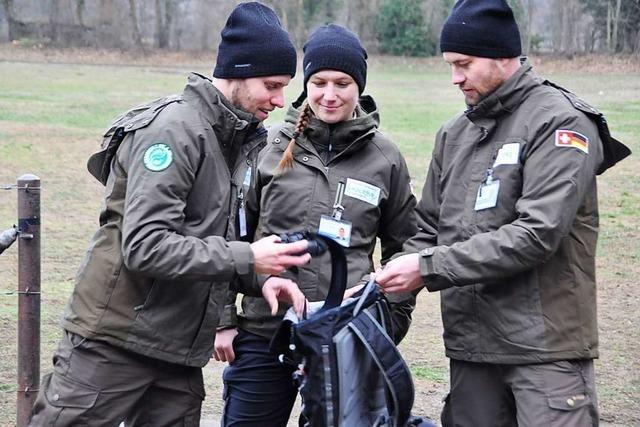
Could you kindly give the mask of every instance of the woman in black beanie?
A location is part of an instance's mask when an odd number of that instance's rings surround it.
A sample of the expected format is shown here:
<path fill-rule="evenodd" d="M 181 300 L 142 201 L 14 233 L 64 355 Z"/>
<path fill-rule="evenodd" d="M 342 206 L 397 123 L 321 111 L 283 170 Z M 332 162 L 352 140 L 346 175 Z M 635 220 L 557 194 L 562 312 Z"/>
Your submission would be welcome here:
<path fill-rule="evenodd" d="M 378 131 L 379 119 L 377 107 L 371 96 L 361 96 L 366 86 L 367 53 L 354 33 L 339 25 L 329 24 L 314 30 L 304 47 L 304 93 L 287 111 L 285 122 L 270 129 L 267 147 L 260 153 L 251 189 L 246 199 L 247 231 L 256 239 L 263 235 L 305 230 L 317 232 L 333 238 L 345 248 L 348 265 L 348 286 L 353 287 L 374 268 L 373 256 L 376 239 L 380 237 L 383 263 L 400 250 L 404 241 L 417 231 L 413 211 L 416 202 L 410 187 L 409 171 L 399 149 Z M 242 309 L 236 323 L 232 318 L 235 312 L 235 295 L 228 300 L 233 314 L 223 316 L 222 324 L 229 318 L 228 329 L 219 332 L 216 337 L 216 359 L 231 361 L 224 374 L 225 392 L 224 426 L 286 426 L 297 392 L 291 376 L 295 367 L 280 362 L 269 351 L 269 342 L 281 321 L 284 311 L 272 315 L 264 299 L 243 296 Z M 276 277 L 262 277 L 262 281 L 294 280 L 310 302 L 323 301 L 328 293 L 331 273 L 330 257 L 326 255 L 312 260 L 310 264 Z M 399 342 L 408 329 L 415 301 L 413 297 L 401 296 L 391 302 L 394 341 Z"/>

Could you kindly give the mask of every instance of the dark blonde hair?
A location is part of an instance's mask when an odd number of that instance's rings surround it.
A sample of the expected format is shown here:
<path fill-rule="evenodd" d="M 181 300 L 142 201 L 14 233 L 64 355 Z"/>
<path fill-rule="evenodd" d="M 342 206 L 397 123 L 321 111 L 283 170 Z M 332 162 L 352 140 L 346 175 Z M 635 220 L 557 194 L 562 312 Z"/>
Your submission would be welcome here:
<path fill-rule="evenodd" d="M 277 170 L 280 174 L 293 167 L 293 150 L 297 139 L 304 131 L 308 127 L 311 112 L 311 108 L 306 100 L 302 105 L 292 138 L 289 142 L 278 165 Z"/>

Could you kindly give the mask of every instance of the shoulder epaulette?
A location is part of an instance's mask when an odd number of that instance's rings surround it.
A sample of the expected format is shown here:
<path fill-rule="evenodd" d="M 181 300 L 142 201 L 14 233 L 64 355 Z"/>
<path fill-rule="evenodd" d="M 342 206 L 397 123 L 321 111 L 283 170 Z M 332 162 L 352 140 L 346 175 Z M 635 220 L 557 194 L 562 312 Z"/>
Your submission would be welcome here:
<path fill-rule="evenodd" d="M 544 80 L 542 84 L 552 87 L 560 91 L 575 109 L 582 112 L 596 123 L 600 137 L 603 143 L 603 151 L 604 159 L 597 172 L 598 176 L 614 165 L 631 154 L 631 150 L 620 141 L 611 136 L 605 116 L 598 110 L 587 103 L 571 92 L 560 86 L 548 80 Z"/>

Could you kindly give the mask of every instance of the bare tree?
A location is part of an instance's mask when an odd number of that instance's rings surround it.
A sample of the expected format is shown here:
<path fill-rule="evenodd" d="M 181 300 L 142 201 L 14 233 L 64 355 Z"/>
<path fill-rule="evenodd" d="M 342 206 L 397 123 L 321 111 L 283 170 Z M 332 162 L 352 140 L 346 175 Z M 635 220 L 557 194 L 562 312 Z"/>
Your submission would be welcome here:
<path fill-rule="evenodd" d="M 592 18 L 594 23 L 594 30 L 598 37 L 599 45 L 601 49 L 611 53 L 620 52 L 632 53 L 637 52 L 638 46 L 638 40 L 640 29 L 640 0 L 583 0 L 584 5 L 586 10 Z"/>
<path fill-rule="evenodd" d="M 155 21 L 156 32 L 155 37 L 156 47 L 163 49 L 170 47 L 171 36 L 170 32 L 171 30 L 172 18 L 175 13 L 175 2 L 172 0 L 155 0 Z"/>
<path fill-rule="evenodd" d="M 612 2 L 608 1 L 607 2 L 607 50 L 610 52 L 615 52 L 618 44 L 618 36 L 619 26 L 620 20 L 621 0 L 615 0 L 615 7 Z"/>
<path fill-rule="evenodd" d="M 49 34 L 50 38 L 53 43 L 59 43 L 59 31 L 58 27 L 59 23 L 59 2 L 55 0 L 51 0 L 49 6 L 50 6 L 49 15 Z"/>
<path fill-rule="evenodd" d="M 146 53 L 142 41 L 137 15 L 136 4 L 136 0 L 129 0 L 129 14 L 132 28 L 134 44 L 136 50 Z"/>
<path fill-rule="evenodd" d="M 14 25 L 13 18 L 13 4 L 12 0 L 2 0 L 2 4 L 4 9 L 7 22 L 7 33 L 9 41 L 15 40 L 13 29 Z"/>
<path fill-rule="evenodd" d="M 524 43 L 524 52 L 528 55 L 531 51 L 532 46 L 533 30 L 533 23 L 535 8 L 535 4 L 534 0 L 521 0 L 523 3 L 523 9 L 525 13 L 525 17 L 524 21 L 525 23 L 523 39 Z"/>
<path fill-rule="evenodd" d="M 582 21 L 583 17 L 583 6 L 579 0 L 553 0 L 552 7 L 554 12 L 551 16 L 551 27 L 553 51 L 565 54 L 570 57 L 574 55 L 578 50 L 579 42 L 583 37 L 582 30 L 583 25 Z"/>

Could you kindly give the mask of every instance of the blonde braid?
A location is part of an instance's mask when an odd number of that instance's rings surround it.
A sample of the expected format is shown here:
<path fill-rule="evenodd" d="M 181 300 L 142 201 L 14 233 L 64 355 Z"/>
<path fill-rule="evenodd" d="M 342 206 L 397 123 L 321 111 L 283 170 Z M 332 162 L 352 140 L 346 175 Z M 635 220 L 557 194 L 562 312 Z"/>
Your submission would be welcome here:
<path fill-rule="evenodd" d="M 288 144 L 278 165 L 277 169 L 278 173 L 283 173 L 287 170 L 293 168 L 293 151 L 296 140 L 304 131 L 307 127 L 309 123 L 310 115 L 311 110 L 307 101 L 305 101 L 302 107 L 295 129 L 293 136 Z"/>

